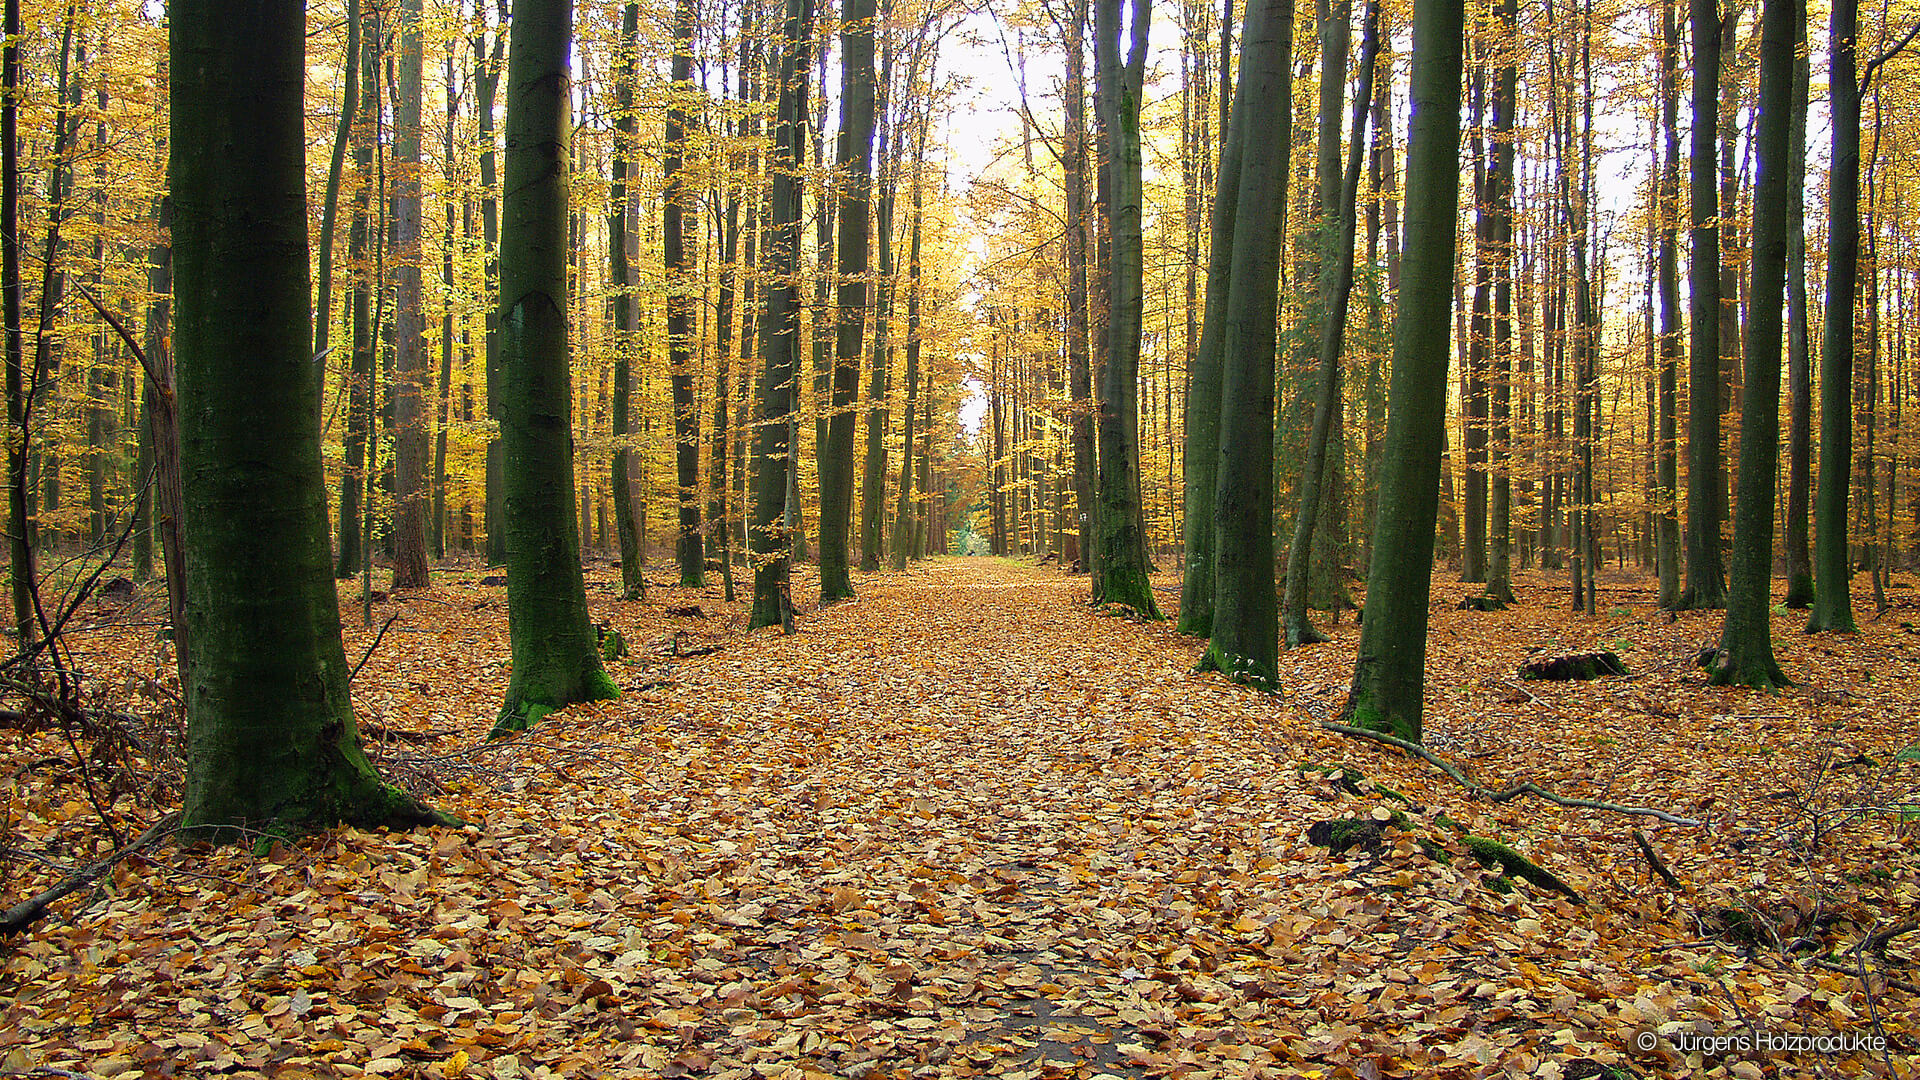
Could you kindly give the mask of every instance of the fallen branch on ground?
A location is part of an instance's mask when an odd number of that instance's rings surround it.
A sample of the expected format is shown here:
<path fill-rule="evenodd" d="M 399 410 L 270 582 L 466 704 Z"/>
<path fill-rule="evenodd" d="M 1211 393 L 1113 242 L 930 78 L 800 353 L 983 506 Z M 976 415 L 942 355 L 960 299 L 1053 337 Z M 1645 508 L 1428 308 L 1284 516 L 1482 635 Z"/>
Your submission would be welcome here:
<path fill-rule="evenodd" d="M 1395 747 L 1426 760 L 1475 795 L 1497 803 L 1507 802 L 1523 794 L 1531 794 L 1562 807 L 1589 809 L 1632 815 L 1649 816 L 1672 824 L 1697 827 L 1703 823 L 1699 820 L 1681 817 L 1655 808 L 1622 805 L 1556 795 L 1531 782 L 1524 782 L 1499 791 L 1487 788 L 1471 780 L 1461 769 L 1445 761 L 1419 744 L 1380 732 L 1323 720 L 1318 722 L 1321 728 L 1343 735 L 1365 739 Z"/>
<path fill-rule="evenodd" d="M 24 930 L 45 915 L 52 904 L 97 880 L 121 860 L 153 845 L 176 830 L 182 817 L 176 811 L 161 818 L 133 841 L 104 858 L 71 875 L 57 885 L 14 907 L 0 917 L 0 937 L 12 936 Z"/>

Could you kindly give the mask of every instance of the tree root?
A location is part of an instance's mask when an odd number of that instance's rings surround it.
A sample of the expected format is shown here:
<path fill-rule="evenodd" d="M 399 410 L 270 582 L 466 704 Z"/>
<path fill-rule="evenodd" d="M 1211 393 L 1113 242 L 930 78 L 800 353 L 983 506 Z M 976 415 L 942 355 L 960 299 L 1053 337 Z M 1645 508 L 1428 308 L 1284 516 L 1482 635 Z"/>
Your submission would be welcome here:
<path fill-rule="evenodd" d="M 1695 827 L 1704 824 L 1700 820 L 1682 817 L 1654 808 L 1624 805 L 1561 796 L 1548 791 L 1529 781 L 1498 791 L 1487 788 L 1471 780 L 1460 768 L 1445 761 L 1421 745 L 1384 733 L 1323 720 L 1318 722 L 1321 728 L 1343 735 L 1370 740 L 1403 750 L 1427 761 L 1475 795 L 1496 803 L 1504 803 L 1524 794 L 1530 794 L 1562 807 L 1598 810 L 1629 815 L 1649 816 L 1671 824 Z"/>

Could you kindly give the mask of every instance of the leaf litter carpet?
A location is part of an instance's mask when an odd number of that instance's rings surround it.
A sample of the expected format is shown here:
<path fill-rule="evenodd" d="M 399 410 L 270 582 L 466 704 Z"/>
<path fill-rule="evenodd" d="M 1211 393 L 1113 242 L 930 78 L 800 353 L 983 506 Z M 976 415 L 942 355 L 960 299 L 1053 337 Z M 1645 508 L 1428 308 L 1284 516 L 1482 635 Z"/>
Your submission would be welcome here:
<path fill-rule="evenodd" d="M 605 566 L 590 576 L 595 606 L 636 648 L 611 670 L 627 690 L 621 701 L 568 710 L 511 742 L 480 743 L 505 683 L 504 595 L 469 572 L 381 606 L 403 619 L 354 686 L 364 725 L 388 772 L 472 825 L 399 834 L 338 831 L 264 853 L 166 848 L 122 862 L 109 881 L 7 945 L 0 977 L 0 1070 L 51 1076 L 1346 1077 L 1910 1075 L 1920 1024 L 1912 934 L 1846 951 L 1920 907 L 1912 826 L 1897 814 L 1837 815 L 1818 850 L 1795 827 L 1914 780 L 1916 763 L 1891 760 L 1911 731 L 1913 634 L 1877 623 L 1856 641 L 1791 641 L 1787 665 L 1851 690 L 1796 689 L 1777 698 L 1706 690 L 1684 660 L 1712 630 L 1705 617 L 1668 622 L 1630 589 L 1607 620 L 1574 619 L 1545 584 L 1512 613 L 1455 613 L 1437 596 L 1429 741 L 1492 787 L 1528 777 L 1568 795 L 1655 806 L 1707 821 L 1698 829 L 1529 801 L 1479 802 L 1423 763 L 1316 727 L 1343 692 L 1356 632 L 1282 658 L 1287 692 L 1267 697 L 1189 672 L 1198 643 L 1085 605 L 1085 579 L 997 560 L 945 560 L 859 581 L 859 600 L 801 615 L 798 635 L 744 634 L 744 608 L 689 590 L 655 589 L 647 603 L 618 603 Z M 1640 675 L 1579 685 L 1511 682 L 1517 663 L 1542 646 L 1617 648 Z M 16 778 L 9 798 L 25 846 L 57 851 L 76 795 Z M 1584 905 L 1467 859 L 1465 833 L 1499 839 L 1572 884 Z M 1306 842 L 1309 826 L 1332 818 L 1374 823 L 1371 840 L 1335 855 Z M 1830 1040 L 1701 1050 L 1691 1036 L 1744 1032 Z M 1680 892 L 1655 877 L 1631 836 L 1638 827 L 1680 880 Z M 45 885 L 33 868 L 14 872 L 10 896 Z M 700 616 L 672 620 L 663 608 L 692 602 Z M 355 627 L 350 657 L 372 640 Z"/>

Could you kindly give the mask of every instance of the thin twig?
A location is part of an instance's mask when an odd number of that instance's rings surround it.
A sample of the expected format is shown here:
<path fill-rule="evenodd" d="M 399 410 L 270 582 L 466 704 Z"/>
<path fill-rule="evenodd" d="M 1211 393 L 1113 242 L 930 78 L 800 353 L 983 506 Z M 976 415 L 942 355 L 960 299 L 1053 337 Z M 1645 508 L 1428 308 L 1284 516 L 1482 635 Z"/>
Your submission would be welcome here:
<path fill-rule="evenodd" d="M 1683 893 L 1687 891 L 1685 887 L 1670 870 L 1658 853 L 1651 845 L 1641 830 L 1633 829 L 1631 835 L 1651 867 L 1666 883 L 1674 891 Z"/>
<path fill-rule="evenodd" d="M 401 614 L 396 614 L 389 617 L 382 625 L 372 641 L 367 647 L 359 661 L 353 668 L 348 677 L 348 683 L 351 684 L 382 640 L 388 628 L 401 618 Z"/>

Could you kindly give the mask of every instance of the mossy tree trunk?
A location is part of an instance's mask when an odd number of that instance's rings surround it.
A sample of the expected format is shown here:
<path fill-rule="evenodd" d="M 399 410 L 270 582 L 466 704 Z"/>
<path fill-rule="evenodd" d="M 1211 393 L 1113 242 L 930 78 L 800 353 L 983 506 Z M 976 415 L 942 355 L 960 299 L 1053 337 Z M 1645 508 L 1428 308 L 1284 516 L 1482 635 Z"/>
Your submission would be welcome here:
<path fill-rule="evenodd" d="M 1366 151 L 1365 126 L 1370 106 L 1379 13 L 1376 3 L 1369 3 L 1363 37 L 1358 86 L 1354 97 L 1351 146 L 1335 202 L 1329 221 L 1333 245 L 1329 258 L 1320 269 L 1323 320 L 1320 329 L 1315 408 L 1299 485 L 1300 501 L 1287 566 L 1281 629 L 1288 648 L 1328 640 L 1308 622 L 1308 600 L 1311 554 L 1324 503 L 1330 501 L 1323 482 L 1331 477 L 1328 458 L 1339 401 L 1340 365 L 1353 282 L 1357 226 L 1357 194 L 1361 163 Z M 1340 141 L 1337 120 L 1330 135 L 1323 128 L 1322 143 Z M 1340 67 L 1344 67 L 1345 48 L 1339 49 Z"/>
<path fill-rule="evenodd" d="M 1783 305 L 1786 264 L 1786 208 L 1789 116 L 1794 42 L 1793 23 L 1797 0 L 1766 0 L 1761 19 L 1760 67 L 1755 145 L 1756 164 L 1751 239 L 1751 277 L 1745 339 L 1738 492 L 1726 613 L 1719 650 L 1710 667 L 1711 682 L 1769 689 L 1789 684 L 1773 653 L 1770 612 L 1778 443 Z M 1840 86 L 1852 90 L 1851 73 Z"/>
<path fill-rule="evenodd" d="M 1092 592 L 1095 602 L 1122 604 L 1149 618 L 1160 618 L 1149 580 L 1139 481 L 1138 375 L 1144 302 L 1143 271 L 1141 113 L 1151 0 L 1131 0 L 1128 26 L 1129 42 L 1124 64 L 1120 54 L 1121 0 L 1096 0 L 1097 98 L 1112 156 L 1108 170 L 1109 304 L 1096 431 L 1099 446 L 1096 539 Z"/>
<path fill-rule="evenodd" d="M 1211 498 L 1214 526 L 1210 644 L 1200 666 L 1267 689 L 1277 684 L 1278 615 L 1275 595 L 1272 474 L 1277 319 L 1279 315 L 1278 267 L 1288 193 L 1294 0 L 1265 0 L 1247 9 L 1238 86 L 1227 139 L 1236 160 L 1221 175 L 1233 177 L 1234 220 L 1228 281 L 1216 332 L 1221 358 L 1215 491 Z"/>
<path fill-rule="evenodd" d="M 196 652 L 187 689 L 188 769 L 184 823 L 230 837 L 237 826 L 295 831 L 345 822 L 371 826 L 420 824 L 437 818 L 415 800 L 382 782 L 362 752 L 347 689 L 347 673 L 330 558 L 317 399 L 322 370 L 311 359 L 304 123 L 305 23 L 302 5 L 285 0 L 232 3 L 178 0 L 169 9 L 171 71 L 190 74 L 172 86 L 170 182 L 175 212 L 176 322 L 189 619 Z"/>
<path fill-rule="evenodd" d="M 1420 740 L 1428 606 L 1442 454 L 1445 444 L 1449 320 L 1454 278 L 1464 14 L 1463 0 L 1416 0 L 1413 16 L 1412 116 L 1405 190 L 1405 238 L 1391 368 L 1388 409 L 1363 625 L 1350 695 L 1342 713 L 1351 724 Z"/>
<path fill-rule="evenodd" d="M 509 619 L 513 671 L 494 732 L 497 736 L 530 727 L 550 712 L 572 703 L 616 697 L 619 691 L 603 669 L 585 597 L 573 485 L 572 402 L 566 317 L 570 104 L 566 62 L 571 36 L 571 0 L 520 0 L 515 6 L 508 57 L 506 142 L 499 268 L 500 380 Z"/>

